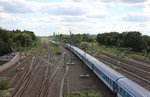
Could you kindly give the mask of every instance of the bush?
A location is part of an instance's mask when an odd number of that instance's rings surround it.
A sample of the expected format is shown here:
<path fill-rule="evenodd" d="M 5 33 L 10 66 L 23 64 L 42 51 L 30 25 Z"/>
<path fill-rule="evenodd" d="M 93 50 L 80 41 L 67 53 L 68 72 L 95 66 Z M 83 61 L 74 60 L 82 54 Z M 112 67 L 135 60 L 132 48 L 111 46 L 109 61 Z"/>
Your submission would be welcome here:
<path fill-rule="evenodd" d="M 88 51 L 89 46 L 87 42 L 84 42 L 80 43 L 80 48 L 86 51 L 87 49 Z"/>
<path fill-rule="evenodd" d="M 8 84 L 9 84 L 8 80 L 0 80 L 0 90 L 7 90 L 9 88 Z"/>
<path fill-rule="evenodd" d="M 61 49 L 59 47 L 55 47 L 54 49 L 54 53 L 57 55 L 60 55 L 61 53 Z"/>

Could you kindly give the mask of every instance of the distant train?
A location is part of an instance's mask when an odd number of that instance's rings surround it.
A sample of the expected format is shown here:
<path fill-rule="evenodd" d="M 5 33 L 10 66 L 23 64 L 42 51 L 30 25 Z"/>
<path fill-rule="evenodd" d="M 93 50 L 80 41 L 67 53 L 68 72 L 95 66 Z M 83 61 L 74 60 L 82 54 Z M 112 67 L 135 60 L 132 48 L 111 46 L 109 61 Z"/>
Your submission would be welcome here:
<path fill-rule="evenodd" d="M 112 91 L 116 94 L 117 97 L 150 97 L 150 92 L 137 84 L 124 76 L 111 68 L 106 65 L 90 55 L 86 53 L 82 50 L 74 46 L 72 46 L 68 44 L 67 43 L 67 48 L 69 49 L 81 59 L 95 74 L 108 86 L 111 90 Z"/>

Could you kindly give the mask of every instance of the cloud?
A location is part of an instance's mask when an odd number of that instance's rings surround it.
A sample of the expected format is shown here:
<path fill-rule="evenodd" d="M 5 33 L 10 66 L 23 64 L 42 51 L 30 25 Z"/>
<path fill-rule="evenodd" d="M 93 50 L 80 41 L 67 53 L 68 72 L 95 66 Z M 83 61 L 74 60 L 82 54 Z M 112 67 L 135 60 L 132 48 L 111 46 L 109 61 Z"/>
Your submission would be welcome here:
<path fill-rule="evenodd" d="M 69 1 L 76 2 L 97 2 L 110 3 L 114 2 L 114 3 L 118 2 L 123 3 L 143 3 L 149 0 L 71 0 Z"/>
<path fill-rule="evenodd" d="M 98 10 L 93 12 L 91 11 L 89 14 L 88 12 L 86 16 L 89 18 L 104 18 L 108 16 L 109 14 L 105 11 Z"/>
<path fill-rule="evenodd" d="M 149 21 L 149 17 L 144 15 L 136 14 L 127 14 L 126 16 L 121 19 L 125 21 L 138 22 L 144 22 Z"/>
<path fill-rule="evenodd" d="M 133 13 L 129 13 L 121 16 L 114 17 L 117 19 L 128 22 L 148 22 L 150 19 L 150 17 L 149 16 L 145 14 Z"/>
<path fill-rule="evenodd" d="M 4 22 L 2 23 L 6 22 L 10 22 L 14 20 L 14 19 L 10 14 L 6 13 L 0 13 L 0 23 Z"/>
<path fill-rule="evenodd" d="M 26 13 L 33 12 L 33 8 L 32 10 L 33 7 L 30 7 L 30 3 L 29 6 L 26 1 L 22 0 L 18 1 L 20 0 L 10 0 L 12 1 L 8 0 L 1 0 L 0 2 L 0 6 L 4 8 L 2 9 L 6 12 L 13 13 Z"/>
<path fill-rule="evenodd" d="M 126 3 L 143 3 L 147 1 L 148 0 L 120 0 L 121 2 Z"/>
<path fill-rule="evenodd" d="M 150 16 L 149 12 L 150 0 L 96 0 L 61 0 L 61 2 L 58 0 L 54 2 L 49 1 L 47 2 L 43 2 L 46 0 L 40 0 L 40 3 L 35 0 L 0 0 L 0 26 L 1 26 L 7 29 L 19 29 L 23 30 L 25 29 L 35 31 L 36 35 L 49 35 L 53 33 L 54 32 L 58 32 L 69 33 L 70 29 L 72 32 L 81 33 L 87 33 L 96 34 L 99 32 L 120 31 L 120 32 L 128 30 L 137 30 L 141 31 L 146 32 L 150 31 L 149 25 L 144 26 L 146 25 L 144 24 L 150 24 Z"/>
<path fill-rule="evenodd" d="M 67 2 L 61 2 L 63 3 L 58 2 L 54 3 L 44 3 L 34 2 L 22 0 L 3 0 L 1 1 L 0 2 L 0 6 L 1 10 L 3 8 L 4 11 L 10 13 L 43 13 L 55 15 L 68 15 L 75 16 L 84 14 L 87 12 L 84 9 L 85 6 L 79 6 L 79 5 Z"/>
<path fill-rule="evenodd" d="M 57 4 L 51 8 L 50 8 L 46 11 L 51 14 L 58 15 L 69 15 L 74 16 L 81 15 L 86 13 L 85 10 L 78 6 L 74 5 L 70 4 L 72 5 L 67 4 L 69 5 L 61 5 Z"/>
<path fill-rule="evenodd" d="M 80 16 L 66 16 L 62 17 L 61 23 L 62 22 L 86 22 L 87 21 L 86 17 L 82 16 L 78 17 Z"/>

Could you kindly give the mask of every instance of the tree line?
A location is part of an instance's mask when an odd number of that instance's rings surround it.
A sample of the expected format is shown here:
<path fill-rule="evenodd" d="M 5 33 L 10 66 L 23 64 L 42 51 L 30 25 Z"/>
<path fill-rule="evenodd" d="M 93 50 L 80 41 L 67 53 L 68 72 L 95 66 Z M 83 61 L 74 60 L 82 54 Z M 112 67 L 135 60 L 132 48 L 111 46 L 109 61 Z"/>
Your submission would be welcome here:
<path fill-rule="evenodd" d="M 87 42 L 88 43 L 94 41 L 101 45 L 111 46 L 120 47 L 128 48 L 132 48 L 133 51 L 141 52 L 142 51 L 150 51 L 150 36 L 146 35 L 142 35 L 139 31 L 129 31 L 127 32 L 121 32 L 123 33 L 116 32 L 112 32 L 100 33 L 96 35 L 84 34 L 72 34 L 68 35 L 62 34 L 57 35 L 57 34 L 55 35 L 54 33 L 53 37 L 55 41 L 59 41 L 61 42 L 73 44 L 73 45 L 78 46 L 83 42 Z"/>
<path fill-rule="evenodd" d="M 11 52 L 12 50 L 12 48 L 16 50 L 20 50 L 21 48 L 28 47 L 32 47 L 30 46 L 34 45 L 34 43 L 36 40 L 37 39 L 34 33 L 35 32 L 29 31 L 25 31 L 27 30 L 22 31 L 17 29 L 18 30 L 8 30 L 0 28 L 0 56 Z"/>
<path fill-rule="evenodd" d="M 128 32 L 124 32 L 120 33 L 116 32 L 110 32 L 98 34 L 96 40 L 99 44 L 110 46 L 123 47 L 131 48 L 135 51 L 141 52 L 139 51 L 145 50 L 150 51 L 150 37 L 147 35 L 142 35 L 140 32 L 136 31 L 130 31 Z"/>
<path fill-rule="evenodd" d="M 53 40 L 58 41 L 65 43 L 67 43 L 72 44 L 76 46 L 80 44 L 82 42 L 92 42 L 93 38 L 94 39 L 90 34 L 84 34 L 86 33 L 82 34 L 76 34 L 66 35 L 64 34 L 54 35 Z"/>

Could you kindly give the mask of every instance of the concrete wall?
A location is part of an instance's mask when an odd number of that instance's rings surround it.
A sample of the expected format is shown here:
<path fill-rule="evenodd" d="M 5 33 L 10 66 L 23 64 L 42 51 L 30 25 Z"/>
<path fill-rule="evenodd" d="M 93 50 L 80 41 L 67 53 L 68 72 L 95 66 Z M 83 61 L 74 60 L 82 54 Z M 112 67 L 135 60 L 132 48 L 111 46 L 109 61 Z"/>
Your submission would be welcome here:
<path fill-rule="evenodd" d="M 11 58 L 13 59 L 8 62 L 0 66 L 0 73 L 8 68 L 12 66 L 19 61 L 20 55 L 20 53 L 18 51 L 16 55 L 14 58 Z"/>

